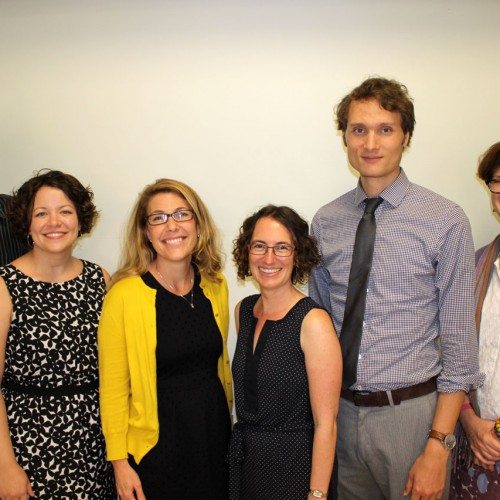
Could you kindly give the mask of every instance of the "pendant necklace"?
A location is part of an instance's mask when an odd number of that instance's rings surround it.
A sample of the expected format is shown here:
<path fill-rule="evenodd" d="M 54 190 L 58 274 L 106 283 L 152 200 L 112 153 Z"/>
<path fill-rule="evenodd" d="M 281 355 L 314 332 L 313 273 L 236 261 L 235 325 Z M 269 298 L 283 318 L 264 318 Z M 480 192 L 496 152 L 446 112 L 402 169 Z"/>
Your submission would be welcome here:
<path fill-rule="evenodd" d="M 193 287 L 194 282 L 194 278 L 191 278 L 190 282 L 191 284 L 191 291 L 189 295 L 190 299 L 187 298 L 183 295 L 179 295 L 174 285 L 169 283 L 162 274 L 158 268 L 158 266 L 156 262 L 155 264 L 155 268 L 158 274 L 161 278 L 174 293 L 177 296 L 181 298 L 187 302 L 193 310 L 194 308 L 194 285 Z"/>

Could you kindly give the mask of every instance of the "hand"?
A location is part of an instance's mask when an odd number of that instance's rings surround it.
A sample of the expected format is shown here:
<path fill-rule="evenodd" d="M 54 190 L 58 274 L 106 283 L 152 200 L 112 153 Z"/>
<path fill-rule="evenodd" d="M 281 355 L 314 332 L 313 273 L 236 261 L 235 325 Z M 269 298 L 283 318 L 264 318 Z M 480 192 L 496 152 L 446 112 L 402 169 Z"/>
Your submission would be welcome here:
<path fill-rule="evenodd" d="M 493 428 L 495 421 L 483 419 L 474 414 L 469 419 L 466 425 L 464 425 L 469 442 L 474 455 L 474 463 L 488 470 L 494 470 L 495 462 L 500 460 L 500 441 L 494 433 Z"/>
<path fill-rule="evenodd" d="M 449 452 L 437 441 L 433 439 L 429 439 L 423 453 L 417 458 L 410 471 L 403 495 L 406 496 L 411 493 L 411 500 L 435 500 L 440 499 L 445 486 L 446 476 L 446 468 Z"/>
<path fill-rule="evenodd" d="M 139 477 L 134 469 L 130 465 L 126 459 L 112 461 L 114 472 L 117 492 L 121 500 L 147 500 L 144 495 Z"/>
<path fill-rule="evenodd" d="M 31 484 L 25 471 L 15 462 L 0 468 L 0 499 L 5 500 L 26 500 L 31 496 L 35 496 L 31 486 Z"/>

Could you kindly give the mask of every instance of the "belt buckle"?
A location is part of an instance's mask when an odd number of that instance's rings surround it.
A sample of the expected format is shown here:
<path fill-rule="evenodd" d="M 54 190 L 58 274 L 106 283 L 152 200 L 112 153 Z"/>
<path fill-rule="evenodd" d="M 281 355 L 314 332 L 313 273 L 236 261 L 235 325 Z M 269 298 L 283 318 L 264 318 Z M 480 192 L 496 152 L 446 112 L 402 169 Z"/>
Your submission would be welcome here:
<path fill-rule="evenodd" d="M 368 391 L 352 391 L 353 395 L 353 401 L 356 406 L 362 406 L 362 398 L 365 396 L 367 396 L 371 393 Z"/>

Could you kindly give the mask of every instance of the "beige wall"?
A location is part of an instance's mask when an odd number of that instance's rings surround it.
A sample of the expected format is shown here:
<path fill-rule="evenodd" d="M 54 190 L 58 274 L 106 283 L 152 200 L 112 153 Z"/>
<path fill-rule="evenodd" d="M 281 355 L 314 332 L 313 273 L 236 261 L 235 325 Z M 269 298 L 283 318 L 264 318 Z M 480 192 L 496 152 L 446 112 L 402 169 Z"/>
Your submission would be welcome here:
<path fill-rule="evenodd" d="M 473 175 L 479 154 L 500 138 L 500 81 L 498 24 L 500 4 L 497 0 L 317 1 L 313 0 L 223 1 L 0 0 L 0 192 L 9 192 L 41 168 L 50 167 L 68 171 L 93 187 L 102 217 L 91 238 L 81 241 L 77 254 L 115 270 L 122 229 L 136 195 L 144 185 L 161 176 L 180 179 L 194 186 L 206 201 L 222 231 L 227 255 L 243 218 L 267 202 L 290 204 L 310 221 L 318 207 L 354 186 L 356 179 L 348 167 L 342 143 L 334 129 L 332 109 L 337 100 L 366 77 L 377 73 L 406 83 L 416 103 L 417 123 L 413 143 L 402 163 L 411 179 L 462 204 L 471 221 L 476 245 L 484 244 L 498 232 L 498 223 L 491 214 L 487 193 Z M 254 291 L 252 284 L 238 286 L 230 259 L 225 267 L 232 293 L 231 303 Z"/>

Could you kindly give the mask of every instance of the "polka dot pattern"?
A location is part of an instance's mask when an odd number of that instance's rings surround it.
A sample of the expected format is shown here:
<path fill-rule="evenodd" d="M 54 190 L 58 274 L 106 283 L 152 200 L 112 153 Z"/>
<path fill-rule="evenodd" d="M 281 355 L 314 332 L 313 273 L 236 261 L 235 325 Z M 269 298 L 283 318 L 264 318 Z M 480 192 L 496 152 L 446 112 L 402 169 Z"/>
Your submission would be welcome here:
<path fill-rule="evenodd" d="M 292 500 L 305 500 L 309 489 L 313 433 L 313 423 L 304 355 L 300 345 L 300 330 L 303 319 L 311 309 L 318 307 L 310 298 L 306 297 L 297 302 L 282 320 L 266 321 L 253 354 L 253 337 L 257 321 L 252 312 L 259 295 L 253 295 L 243 300 L 240 309 L 240 328 L 232 367 L 235 391 L 236 410 L 238 421 L 233 432 L 230 449 L 230 499 L 235 500 L 253 500 L 261 498 L 272 498 Z"/>
<path fill-rule="evenodd" d="M 230 431 L 230 419 L 226 397 L 217 372 L 218 359 L 222 354 L 222 337 L 214 317 L 211 303 L 200 288 L 200 276 L 196 273 L 193 292 L 194 309 L 187 301 L 163 288 L 151 274 L 142 276 L 146 285 L 157 290 L 156 299 L 157 343 L 156 353 L 159 430 L 159 443 L 137 464 L 130 460 L 140 475 L 146 499 L 177 500 L 186 496 L 208 500 L 225 500 L 228 496 L 228 475 L 226 457 Z"/>

